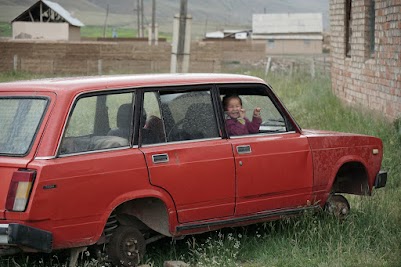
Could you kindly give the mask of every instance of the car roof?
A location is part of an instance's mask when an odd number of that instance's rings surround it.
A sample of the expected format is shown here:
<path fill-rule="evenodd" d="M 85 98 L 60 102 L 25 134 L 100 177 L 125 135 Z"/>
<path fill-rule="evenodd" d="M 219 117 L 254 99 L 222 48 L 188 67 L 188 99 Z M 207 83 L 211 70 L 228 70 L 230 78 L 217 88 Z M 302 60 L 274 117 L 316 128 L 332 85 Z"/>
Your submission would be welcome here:
<path fill-rule="evenodd" d="M 243 75 L 229 74 L 154 74 L 132 75 L 97 76 L 81 77 L 64 77 L 44 79 L 0 83 L 0 91 L 48 91 L 52 92 L 63 91 L 69 91 L 69 93 L 90 91 L 96 89 L 107 89 L 130 88 L 141 87 L 164 86 L 175 86 L 195 84 L 210 84 L 233 83 L 265 83 L 262 79 L 255 77 Z"/>

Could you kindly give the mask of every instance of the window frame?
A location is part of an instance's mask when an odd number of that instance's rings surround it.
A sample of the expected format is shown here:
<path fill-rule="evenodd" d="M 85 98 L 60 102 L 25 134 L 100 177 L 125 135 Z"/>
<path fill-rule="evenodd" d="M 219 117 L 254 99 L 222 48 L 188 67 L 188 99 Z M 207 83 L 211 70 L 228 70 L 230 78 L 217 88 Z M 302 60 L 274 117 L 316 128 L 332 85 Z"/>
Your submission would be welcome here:
<path fill-rule="evenodd" d="M 220 137 L 211 138 L 187 140 L 142 145 L 143 147 L 192 142 L 200 142 L 214 140 L 236 138 L 251 136 L 269 135 L 276 134 L 301 133 L 301 128 L 278 98 L 274 93 L 270 85 L 261 83 L 234 83 L 211 83 L 176 85 L 140 87 L 133 87 L 118 89 L 114 89 L 98 91 L 84 92 L 76 95 L 73 100 L 63 125 L 63 129 L 59 139 L 56 151 L 56 158 L 60 158 L 109 151 L 120 150 L 130 148 L 137 148 L 141 147 L 139 135 L 140 127 L 140 122 L 144 105 L 144 94 L 147 92 L 158 92 L 157 102 L 161 108 L 160 92 L 165 91 L 187 92 L 194 91 L 209 91 L 211 96 L 213 111 L 215 115 L 217 129 Z M 65 136 L 69 121 L 78 101 L 85 97 L 97 96 L 113 94 L 122 94 L 124 93 L 132 93 L 134 98 L 133 120 L 131 126 L 131 139 L 128 146 L 95 150 L 66 154 L 60 154 L 61 144 Z M 238 88 L 238 86 L 246 87 L 250 88 L 254 87 L 261 88 L 266 92 L 266 97 L 269 97 L 272 102 L 284 119 L 287 129 L 292 129 L 285 132 L 264 133 L 236 136 L 228 136 L 225 126 L 224 117 L 224 109 L 220 97 L 220 88 Z M 164 116 L 161 109 L 161 114 L 164 128 Z"/>
<path fill-rule="evenodd" d="M 231 83 L 229 84 L 219 84 L 215 87 L 217 87 L 218 98 L 219 99 L 215 100 L 220 102 L 219 104 L 220 114 L 219 116 L 223 124 L 224 134 L 224 138 L 228 139 L 235 138 L 240 138 L 254 136 L 259 136 L 263 135 L 264 136 L 275 135 L 279 134 L 281 135 L 290 133 L 301 132 L 301 128 L 296 122 L 285 107 L 274 93 L 270 85 L 261 84 L 255 83 L 257 84 L 248 83 L 250 84 L 244 83 Z M 263 89 L 266 93 L 265 97 L 268 97 L 277 110 L 284 119 L 286 128 L 287 130 L 284 132 L 270 132 L 272 133 L 265 132 L 253 134 L 233 136 L 229 136 L 225 127 L 224 118 L 224 108 L 222 103 L 220 99 L 220 89 L 228 90 L 231 88 L 237 88 L 240 86 L 243 88 L 248 88 L 250 91 L 252 88 Z"/>
<path fill-rule="evenodd" d="M 367 33 L 366 39 L 367 43 L 367 58 L 374 58 L 375 56 L 375 52 L 376 46 L 375 42 L 376 34 L 375 28 L 376 22 L 376 0 L 369 0 L 368 2 L 368 6 L 366 15 Z"/>
<path fill-rule="evenodd" d="M 345 9 L 344 16 L 344 24 L 345 28 L 344 35 L 344 49 L 345 47 L 344 52 L 346 58 L 351 58 L 352 56 L 352 29 L 352 5 L 353 1 L 351 0 L 345 0 L 344 3 L 344 11 Z"/>
<path fill-rule="evenodd" d="M 14 157 L 23 158 L 21 157 L 26 157 L 31 151 L 39 132 L 47 113 L 51 102 L 51 98 L 47 96 L 28 96 L 22 95 L 20 96 L 1 96 L 0 98 L 3 99 L 33 99 L 45 100 L 46 104 L 40 119 L 36 128 L 36 129 L 29 146 L 27 148 L 26 152 L 23 154 L 0 153 L 0 156 Z"/>
<path fill-rule="evenodd" d="M 268 49 L 275 49 L 276 47 L 276 43 L 275 39 L 267 39 L 267 45 Z"/>
<path fill-rule="evenodd" d="M 146 144 L 138 143 L 139 147 L 145 147 L 152 146 L 173 144 L 177 143 L 198 142 L 223 139 L 223 132 L 224 124 L 221 123 L 220 118 L 219 111 L 219 107 L 216 103 L 215 99 L 217 90 L 214 83 L 207 83 L 203 84 L 189 84 L 185 85 L 159 86 L 151 87 L 139 89 L 141 102 L 139 108 L 137 108 L 141 110 L 141 114 L 138 114 L 138 116 L 142 116 L 142 111 L 144 108 L 144 94 L 148 92 L 158 92 L 158 98 L 157 96 L 161 117 L 163 123 L 163 127 L 165 128 L 165 117 L 162 110 L 161 105 L 160 92 L 168 92 L 166 91 L 177 93 L 185 93 L 199 91 L 209 91 L 211 98 L 211 103 L 213 107 L 213 112 L 215 116 L 217 129 L 219 136 L 213 138 L 195 139 L 188 140 L 172 141 L 168 142 L 166 137 L 166 142 L 160 143 L 150 144 Z M 166 129 L 164 129 L 166 135 L 167 135 Z M 136 97 L 139 98 L 139 96 Z"/>
<path fill-rule="evenodd" d="M 135 130 L 137 117 L 136 115 L 137 111 L 138 97 L 138 89 L 134 88 L 124 88 L 126 89 L 112 90 L 102 90 L 87 92 L 83 92 L 76 95 L 73 100 L 68 111 L 68 114 L 64 121 L 63 125 L 63 129 L 58 142 L 56 152 L 56 158 L 61 158 L 80 155 L 96 153 L 107 151 L 121 150 L 124 149 L 136 147 L 137 136 Z M 73 153 L 65 154 L 61 154 L 61 145 L 65 137 L 67 129 L 71 119 L 73 113 L 79 100 L 85 98 L 90 97 L 94 97 L 121 94 L 125 93 L 132 93 L 132 97 L 134 97 L 133 117 L 130 127 L 130 139 L 128 143 L 128 146 L 124 146 L 112 148 L 108 148 L 96 150 L 85 151 Z"/>

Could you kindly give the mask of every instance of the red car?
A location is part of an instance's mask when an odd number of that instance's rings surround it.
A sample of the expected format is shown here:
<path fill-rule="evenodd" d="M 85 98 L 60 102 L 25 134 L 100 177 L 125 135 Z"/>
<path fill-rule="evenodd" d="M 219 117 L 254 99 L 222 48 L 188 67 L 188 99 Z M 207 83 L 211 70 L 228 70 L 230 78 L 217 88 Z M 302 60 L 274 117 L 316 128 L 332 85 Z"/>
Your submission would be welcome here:
<path fill-rule="evenodd" d="M 387 172 L 380 171 L 383 152 L 381 139 L 372 136 L 301 129 L 267 84 L 259 78 L 237 75 L 203 74 L 174 75 L 173 74 L 51 79 L 0 84 L 0 255 L 9 255 L 21 252 L 49 252 L 60 249 L 85 247 L 95 244 L 107 243 L 107 252 L 113 262 L 125 265 L 137 265 L 144 254 L 146 245 L 162 236 L 177 237 L 229 227 L 277 219 L 282 216 L 301 214 L 305 209 L 325 208 L 341 217 L 349 213 L 349 203 L 340 193 L 371 195 L 372 189 L 386 186 Z"/>

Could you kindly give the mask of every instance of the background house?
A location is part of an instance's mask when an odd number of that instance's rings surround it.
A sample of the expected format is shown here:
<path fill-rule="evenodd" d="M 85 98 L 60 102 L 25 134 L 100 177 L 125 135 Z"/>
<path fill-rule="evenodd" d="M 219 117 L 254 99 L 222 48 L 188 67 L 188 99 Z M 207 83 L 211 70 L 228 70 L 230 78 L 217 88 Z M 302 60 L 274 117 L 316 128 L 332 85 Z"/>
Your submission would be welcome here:
<path fill-rule="evenodd" d="M 247 40 L 250 35 L 251 30 L 244 30 L 240 29 L 242 30 L 227 30 L 211 32 L 206 33 L 205 36 L 204 40 L 216 40 L 220 39 L 231 40 Z"/>
<path fill-rule="evenodd" d="M 252 39 L 255 41 L 262 41 L 266 42 L 266 54 L 318 54 L 322 53 L 323 35 L 323 22 L 321 13 L 286 13 L 284 14 L 254 14 L 252 18 Z"/>
<path fill-rule="evenodd" d="M 12 22 L 12 29 L 13 39 L 34 39 L 57 40 L 65 40 L 76 41 L 80 40 L 80 27 L 84 26 L 84 24 L 74 17 L 66 10 L 57 3 L 45 0 L 40 0 L 14 19 Z"/>

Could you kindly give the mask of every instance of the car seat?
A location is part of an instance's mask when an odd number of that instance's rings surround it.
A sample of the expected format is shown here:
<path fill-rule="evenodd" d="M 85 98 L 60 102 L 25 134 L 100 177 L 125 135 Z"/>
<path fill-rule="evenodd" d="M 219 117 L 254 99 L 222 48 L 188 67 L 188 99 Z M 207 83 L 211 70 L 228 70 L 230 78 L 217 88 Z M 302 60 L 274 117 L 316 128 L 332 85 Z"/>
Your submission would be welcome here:
<path fill-rule="evenodd" d="M 198 139 L 218 137 L 219 135 L 217 127 L 213 108 L 211 104 L 207 103 L 195 103 L 190 105 L 185 115 L 183 123 L 183 130 L 188 133 L 191 139 Z"/>
<path fill-rule="evenodd" d="M 129 139 L 132 118 L 132 104 L 130 103 L 125 103 L 127 104 L 122 104 L 119 108 L 117 114 L 117 118 L 116 125 L 117 123 L 117 128 L 109 131 L 108 135 L 121 137 L 124 138 Z"/>

